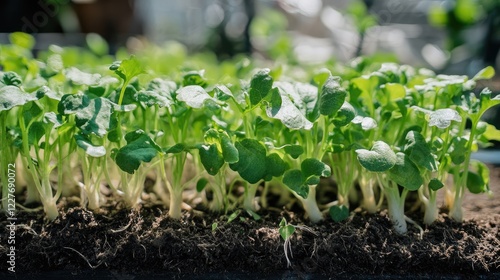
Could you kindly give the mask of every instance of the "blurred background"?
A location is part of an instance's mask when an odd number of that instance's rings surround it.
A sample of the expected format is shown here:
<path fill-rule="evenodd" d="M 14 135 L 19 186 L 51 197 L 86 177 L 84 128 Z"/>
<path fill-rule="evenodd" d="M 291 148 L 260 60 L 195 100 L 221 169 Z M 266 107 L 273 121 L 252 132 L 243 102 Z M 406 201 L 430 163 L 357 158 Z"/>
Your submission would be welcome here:
<path fill-rule="evenodd" d="M 0 5 L 0 43 L 8 43 L 8 33 L 18 31 L 34 34 L 37 40 L 36 49 L 43 49 L 52 44 L 64 45 L 85 45 L 86 34 L 95 33 L 100 35 L 109 43 L 109 52 L 113 53 L 124 47 L 133 52 L 147 42 L 159 44 L 172 40 L 183 43 L 190 52 L 213 51 L 220 60 L 244 53 L 271 59 L 283 58 L 302 63 L 320 63 L 333 60 L 344 62 L 361 55 L 370 55 L 383 59 L 432 69 L 440 73 L 473 75 L 484 66 L 493 65 L 498 71 L 500 63 L 500 0 L 286 0 L 78 0 L 1 0 Z"/>

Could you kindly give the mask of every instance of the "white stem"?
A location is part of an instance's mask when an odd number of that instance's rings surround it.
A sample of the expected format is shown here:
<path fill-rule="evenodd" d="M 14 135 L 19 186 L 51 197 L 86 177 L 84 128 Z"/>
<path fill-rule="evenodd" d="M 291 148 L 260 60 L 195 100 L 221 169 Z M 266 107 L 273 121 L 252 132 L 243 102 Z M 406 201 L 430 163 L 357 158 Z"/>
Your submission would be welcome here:
<path fill-rule="evenodd" d="M 301 201 L 304 209 L 309 218 L 309 219 L 312 223 L 316 223 L 322 220 L 323 216 L 321 212 L 318 207 L 316 200 L 316 186 L 312 185 L 309 185 L 309 193 L 306 199 L 302 198 L 303 197 L 298 196 L 300 201 Z"/>
<path fill-rule="evenodd" d="M 170 194 L 170 202 L 169 211 L 168 213 L 171 218 L 176 219 L 180 219 L 182 214 L 181 212 L 183 199 L 182 198 L 182 189 L 173 188 Z"/>
<path fill-rule="evenodd" d="M 438 217 L 438 210 L 436 200 L 436 195 L 434 194 L 430 194 L 427 203 L 424 203 L 425 205 L 424 224 L 429 225 L 433 223 Z"/>
<path fill-rule="evenodd" d="M 404 209 L 404 200 L 400 198 L 399 191 L 396 185 L 392 187 L 388 187 L 384 189 L 388 204 L 388 210 L 390 219 L 393 224 L 393 227 L 396 232 L 401 235 L 406 234 L 407 230 L 407 224 L 405 220 Z"/>
<path fill-rule="evenodd" d="M 246 193 L 244 197 L 244 201 L 243 205 L 245 210 L 250 210 L 254 212 L 258 211 L 257 210 L 255 198 L 255 196 L 257 189 L 258 184 L 247 184 Z"/>
<path fill-rule="evenodd" d="M 376 213 L 377 209 L 377 206 L 373 189 L 373 180 L 370 179 L 367 184 L 361 184 L 361 189 L 363 197 L 363 208 L 369 213 Z"/>

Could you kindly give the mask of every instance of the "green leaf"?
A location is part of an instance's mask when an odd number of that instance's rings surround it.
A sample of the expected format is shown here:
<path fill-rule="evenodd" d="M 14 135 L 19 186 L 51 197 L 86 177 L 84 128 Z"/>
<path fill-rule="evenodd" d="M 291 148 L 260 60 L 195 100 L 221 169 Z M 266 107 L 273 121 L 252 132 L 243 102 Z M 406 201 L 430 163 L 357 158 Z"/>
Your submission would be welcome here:
<path fill-rule="evenodd" d="M 225 162 L 230 163 L 234 163 L 238 162 L 239 158 L 239 153 L 229 137 L 226 133 L 221 133 L 221 143 L 222 152 L 224 159 Z"/>
<path fill-rule="evenodd" d="M 204 178 L 200 178 L 197 182 L 196 187 L 197 192 L 201 192 L 207 185 L 209 183 L 208 179 Z"/>
<path fill-rule="evenodd" d="M 38 144 L 41 139 L 45 134 L 45 130 L 46 126 L 43 122 L 36 121 L 34 122 L 33 122 L 29 128 L 28 135 L 28 141 L 29 145 L 38 145 Z"/>
<path fill-rule="evenodd" d="M 370 117 L 356 116 L 352 121 L 352 123 L 356 124 L 360 124 L 362 129 L 365 131 L 373 129 L 377 127 L 378 125 L 375 119 L 374 119 Z"/>
<path fill-rule="evenodd" d="M 428 186 L 430 190 L 436 191 L 442 188 L 444 185 L 440 180 L 436 178 L 432 178 L 429 183 Z"/>
<path fill-rule="evenodd" d="M 156 156 L 158 152 L 161 152 L 161 148 L 143 131 L 139 129 L 135 131 L 127 133 L 125 136 L 125 140 L 126 140 L 128 144 L 118 150 L 115 157 L 115 161 L 120 168 L 124 171 L 128 173 L 133 174 L 139 167 L 142 162 L 149 162 Z"/>
<path fill-rule="evenodd" d="M 291 129 L 304 129 L 308 130 L 312 128 L 312 124 L 306 117 L 296 106 L 290 99 L 290 98 L 283 93 L 281 93 L 281 106 L 279 109 L 269 106 L 266 108 L 266 112 L 269 117 L 274 118 L 279 120 L 287 127 Z"/>
<path fill-rule="evenodd" d="M 90 140 L 84 135 L 80 134 L 76 134 L 78 135 L 75 135 L 76 144 L 86 152 L 89 156 L 94 157 L 96 158 L 101 157 L 106 155 L 106 150 L 104 146 L 94 146 Z"/>
<path fill-rule="evenodd" d="M 196 85 L 204 88 L 208 85 L 207 81 L 204 77 L 204 70 L 200 70 L 202 71 L 191 71 L 184 74 L 183 79 L 182 85 L 185 87 L 185 86 Z"/>
<path fill-rule="evenodd" d="M 494 77 L 495 73 L 495 69 L 491 66 L 487 66 L 487 67 L 479 71 L 473 78 L 473 80 L 478 81 L 476 80 L 490 79 Z"/>
<path fill-rule="evenodd" d="M 89 86 L 98 84 L 99 80 L 100 80 L 101 76 L 100 74 L 94 74 L 86 73 L 74 67 L 72 67 L 65 70 L 65 74 L 66 78 L 74 84 L 77 85 L 85 85 Z"/>
<path fill-rule="evenodd" d="M 229 223 L 236 219 L 239 216 L 240 212 L 238 209 L 237 211 L 233 212 L 228 218 L 227 223 Z"/>
<path fill-rule="evenodd" d="M 322 115 L 334 116 L 337 112 L 341 107 L 344 103 L 345 99 L 347 95 L 347 91 L 340 85 L 340 78 L 332 76 L 326 81 L 321 90 L 321 93 L 319 101 L 319 110 Z"/>
<path fill-rule="evenodd" d="M 382 95 L 378 95 L 380 98 L 381 96 L 380 100 L 383 105 L 386 105 L 397 100 L 397 99 L 401 99 L 405 97 L 406 95 L 406 91 L 405 87 L 401 84 L 395 83 L 388 83 L 380 86 L 384 94 Z"/>
<path fill-rule="evenodd" d="M 290 169 L 292 170 L 288 170 L 284 173 L 282 181 L 285 185 L 300 196 L 306 199 L 309 193 L 309 188 L 305 183 L 305 178 L 301 170 L 295 169 Z"/>
<path fill-rule="evenodd" d="M 4 73 L 3 74 L 1 81 L 3 83 L 6 85 L 10 85 L 18 87 L 22 85 L 22 79 L 17 73 L 9 71 Z"/>
<path fill-rule="evenodd" d="M 499 104 L 500 104 L 500 95 L 498 95 L 493 98 L 491 98 L 492 91 L 487 88 L 486 88 L 481 91 L 480 96 L 480 112 L 479 117 L 486 111 L 490 108 Z"/>
<path fill-rule="evenodd" d="M 243 139 L 242 141 L 235 144 L 239 154 L 239 161 L 235 163 L 230 164 L 231 169 L 238 172 L 243 179 L 252 184 L 254 184 L 265 177 L 267 172 L 266 168 L 266 150 L 264 146 L 258 141 L 253 139 Z"/>
<path fill-rule="evenodd" d="M 101 97 L 93 99 L 89 99 L 89 97 L 81 93 L 65 95 L 61 98 L 58 109 L 59 113 L 64 115 L 75 114 L 76 126 L 85 134 L 94 134 L 102 137 L 108 133 L 111 129 L 117 125 L 116 120 L 112 115 L 114 111 L 114 104 L 107 99 Z"/>
<path fill-rule="evenodd" d="M 478 174 L 474 172 L 470 171 L 469 170 L 467 177 L 467 181 L 466 185 L 469 191 L 474 194 L 484 193 L 487 189 L 486 185 L 482 177 Z"/>
<path fill-rule="evenodd" d="M 63 125 L 62 115 L 57 115 L 53 112 L 49 112 L 44 114 L 43 122 L 47 124 L 49 124 L 49 123 L 54 125 L 53 128 L 57 128 Z"/>
<path fill-rule="evenodd" d="M 177 90 L 177 100 L 184 102 L 189 106 L 193 108 L 200 108 L 204 107 L 204 105 L 205 101 L 212 98 L 201 86 L 195 85 L 190 85 L 181 88 Z"/>
<path fill-rule="evenodd" d="M 458 112 L 457 111 L 452 109 L 447 108 L 445 109 L 439 109 L 430 113 L 429 124 L 429 126 L 435 126 L 441 129 L 444 129 L 450 126 L 452 121 L 461 122 L 462 120 Z"/>
<path fill-rule="evenodd" d="M 293 235 L 295 231 L 295 227 L 292 225 L 285 225 L 287 226 L 280 227 L 279 230 L 280 235 L 283 239 L 284 240 L 288 240 Z"/>
<path fill-rule="evenodd" d="M 327 177 L 331 176 L 331 168 L 326 164 L 319 160 L 315 158 L 308 158 L 301 162 L 301 169 L 303 174 L 305 178 L 307 178 L 311 176 L 316 176 Z"/>
<path fill-rule="evenodd" d="M 22 48 L 31 50 L 35 45 L 35 38 L 31 35 L 26 33 L 20 32 L 14 32 L 9 35 L 9 39 L 11 43 Z"/>
<path fill-rule="evenodd" d="M 284 146 L 284 151 L 294 159 L 296 159 L 301 155 L 304 153 L 304 148 L 300 145 L 290 145 L 290 144 Z"/>
<path fill-rule="evenodd" d="M 216 85 L 214 88 L 214 97 L 219 100 L 224 101 L 228 100 L 235 97 L 233 95 L 229 88 L 224 85 Z"/>
<path fill-rule="evenodd" d="M 330 206 L 329 211 L 330 215 L 335 222 L 340 222 L 346 220 L 349 216 L 349 209 L 344 205 L 335 205 L 331 207 Z"/>
<path fill-rule="evenodd" d="M 111 65 L 109 69 L 114 71 L 118 76 L 124 80 L 124 82 L 128 82 L 133 78 L 145 72 L 142 66 L 135 56 L 132 55 L 129 59 L 126 59 L 120 62 L 115 62 Z"/>
<path fill-rule="evenodd" d="M 212 224 L 211 228 L 213 232 L 214 231 L 216 230 L 218 226 L 217 222 L 212 223 Z"/>
<path fill-rule="evenodd" d="M 210 175 L 216 175 L 224 164 L 224 159 L 220 153 L 219 152 L 216 145 L 214 144 L 213 144 L 209 146 L 203 145 L 199 148 L 199 154 L 201 162 L 204 167 Z"/>
<path fill-rule="evenodd" d="M 354 107 L 349 103 L 345 101 L 337 113 L 335 117 L 332 122 L 336 127 L 340 127 L 348 125 L 356 116 L 356 111 Z"/>
<path fill-rule="evenodd" d="M 259 71 L 252 77 L 250 84 L 249 95 L 250 101 L 252 106 L 259 104 L 261 100 L 267 96 L 272 87 L 273 83 L 273 78 L 269 74 L 271 70 L 266 68 Z"/>
<path fill-rule="evenodd" d="M 371 150 L 361 149 L 356 149 L 358 160 L 363 167 L 370 171 L 375 172 L 384 172 L 392 168 L 396 164 L 397 158 L 395 153 L 394 153 L 389 145 L 382 141 L 376 141 L 373 146 Z"/>
<path fill-rule="evenodd" d="M 146 106 L 151 107 L 155 105 L 157 105 L 160 107 L 168 107 L 172 105 L 173 101 L 170 95 L 165 96 L 160 93 L 162 92 L 152 91 L 145 91 L 143 90 L 136 93 L 135 92 L 134 98 L 136 101 L 145 103 Z"/>
<path fill-rule="evenodd" d="M 452 140 L 452 150 L 450 154 L 451 159 L 454 164 L 458 165 L 464 162 L 465 160 L 465 155 L 467 151 L 467 139 L 463 137 L 454 137 Z"/>
<path fill-rule="evenodd" d="M 284 174 L 285 170 L 289 167 L 288 166 L 279 155 L 275 153 L 272 153 L 266 157 L 266 174 L 264 178 L 267 182 L 268 181 L 272 180 L 272 177 L 278 177 Z"/>
<path fill-rule="evenodd" d="M 167 154 L 170 153 L 175 154 L 190 150 L 189 149 L 184 143 L 178 143 L 174 145 L 163 149 L 163 152 Z"/>
<path fill-rule="evenodd" d="M 5 111 L 17 106 L 21 106 L 31 101 L 38 100 L 34 95 L 23 92 L 22 90 L 15 86 L 8 86 L 10 85 L 0 88 L 0 112 Z"/>
<path fill-rule="evenodd" d="M 414 163 L 425 168 L 430 171 L 437 171 L 438 167 L 438 164 L 429 146 L 426 142 L 423 136 L 419 132 L 411 130 L 407 133 L 406 138 L 406 143 L 404 147 L 404 151 Z"/>
<path fill-rule="evenodd" d="M 97 55 L 99 56 L 103 56 L 109 53 L 109 47 L 106 40 L 99 35 L 95 33 L 88 33 L 86 37 L 86 42 L 89 49 Z"/>
<path fill-rule="evenodd" d="M 486 124 L 486 129 L 484 133 L 483 134 L 487 139 L 491 141 L 491 140 L 500 141 L 500 130 L 496 129 L 496 127 L 490 124 Z"/>
<path fill-rule="evenodd" d="M 417 167 L 404 153 L 398 152 L 396 155 L 396 162 L 394 166 L 388 171 L 388 178 L 396 183 L 401 186 L 411 191 L 417 190 L 423 184 L 423 180 Z"/>

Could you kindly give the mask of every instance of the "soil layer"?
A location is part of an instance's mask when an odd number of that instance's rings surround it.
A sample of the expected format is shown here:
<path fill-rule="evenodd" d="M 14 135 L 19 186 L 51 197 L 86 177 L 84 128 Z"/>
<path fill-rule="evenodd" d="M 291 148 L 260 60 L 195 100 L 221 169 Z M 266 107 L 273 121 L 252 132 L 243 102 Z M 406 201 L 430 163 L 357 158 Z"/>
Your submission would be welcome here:
<path fill-rule="evenodd" d="M 418 228 L 410 225 L 408 235 L 401 236 L 394 233 L 385 211 L 375 214 L 356 211 L 343 223 L 334 223 L 330 218 L 314 226 L 301 219 L 302 213 L 283 210 L 259 212 L 261 219 L 256 220 L 243 211 L 230 223 L 227 216 L 211 215 L 196 211 L 185 212 L 180 220 L 173 220 L 167 217 L 167 210 L 157 206 L 143 207 L 137 210 L 117 209 L 109 204 L 102 212 L 96 213 L 83 209 L 75 201 L 61 200 L 61 215 L 53 222 L 44 221 L 42 213 L 22 211 L 17 214 L 16 247 L 16 272 L 18 276 L 30 273 L 46 273 L 60 270 L 76 272 L 91 270 L 127 274 L 147 274 L 174 273 L 169 275 L 200 277 L 217 273 L 234 272 L 276 276 L 277 271 L 298 276 L 315 275 L 319 277 L 350 277 L 354 275 L 390 275 L 404 278 L 421 276 L 432 278 L 438 276 L 500 278 L 500 202 L 498 198 L 500 169 L 492 169 L 492 191 L 498 195 L 492 199 L 486 196 L 467 194 L 464 204 L 467 220 L 461 224 L 452 221 L 443 212 L 433 225 L 424 228 L 423 239 Z M 291 239 L 290 266 L 285 256 L 284 242 L 281 238 L 278 229 L 280 221 L 284 216 L 290 224 L 307 225 L 313 232 L 298 229 Z M 7 270 L 8 236 L 7 221 L 2 219 L 0 227 L 0 268 L 3 276 Z M 423 224 L 418 215 L 412 218 L 419 224 Z"/>

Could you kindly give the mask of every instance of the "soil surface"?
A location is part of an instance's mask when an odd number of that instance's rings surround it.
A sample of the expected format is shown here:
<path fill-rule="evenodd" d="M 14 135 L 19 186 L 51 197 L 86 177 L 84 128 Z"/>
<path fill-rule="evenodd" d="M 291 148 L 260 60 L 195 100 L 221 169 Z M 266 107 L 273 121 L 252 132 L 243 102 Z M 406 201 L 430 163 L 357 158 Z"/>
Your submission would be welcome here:
<path fill-rule="evenodd" d="M 250 279 L 257 278 L 290 279 L 300 278 L 317 279 L 363 277 L 368 276 L 386 279 L 387 275 L 398 279 L 417 278 L 438 278 L 455 279 L 465 278 L 500 279 L 500 167 L 492 169 L 491 187 L 496 197 L 467 194 L 464 203 L 466 221 L 461 224 L 451 221 L 444 212 L 433 225 L 424 228 L 423 239 L 416 227 L 409 225 L 409 234 L 401 236 L 394 233 L 385 211 L 375 214 L 354 211 L 348 220 L 335 224 L 330 218 L 314 226 L 301 219 L 302 213 L 283 209 L 260 211 L 261 219 L 257 221 L 243 211 L 230 223 L 227 216 L 211 215 L 197 211 L 185 212 L 178 222 L 167 217 L 168 210 L 158 206 L 145 206 L 137 210 L 120 209 L 118 205 L 108 205 L 102 212 L 96 213 L 80 208 L 77 201 L 64 200 L 60 202 L 61 214 L 54 222 L 46 222 L 40 212 L 20 211 L 17 216 L 16 247 L 16 277 L 34 277 L 42 275 L 55 279 L 54 271 L 69 271 L 72 276 L 83 272 L 110 276 L 105 279 L 135 278 L 130 275 L 146 275 L 150 278 L 161 275 L 171 278 L 218 279 Z M 290 266 L 285 256 L 284 243 L 278 231 L 279 223 L 284 216 L 290 224 L 307 225 L 313 232 L 298 229 L 291 239 Z M 0 277 L 7 275 L 7 222 L 2 218 L 0 225 Z M 423 225 L 419 214 L 412 217 L 418 224 Z"/>

